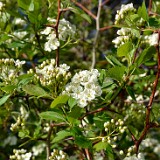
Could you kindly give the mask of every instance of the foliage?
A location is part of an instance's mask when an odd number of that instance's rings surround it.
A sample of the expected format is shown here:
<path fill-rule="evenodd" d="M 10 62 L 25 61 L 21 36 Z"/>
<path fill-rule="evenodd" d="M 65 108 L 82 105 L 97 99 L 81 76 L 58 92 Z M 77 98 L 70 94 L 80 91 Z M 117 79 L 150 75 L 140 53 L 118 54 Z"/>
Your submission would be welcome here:
<path fill-rule="evenodd" d="M 159 110 L 158 106 L 160 98 L 158 81 L 160 73 L 160 53 L 159 49 L 160 37 L 160 22 L 159 18 L 160 4 L 158 1 L 150 1 L 149 8 L 147 8 L 144 2 L 136 9 L 132 3 L 122 5 L 115 15 L 114 14 L 106 1 L 81 1 L 81 3 L 73 0 L 58 1 L 54 0 L 30 0 L 26 1 L 22 0 L 3 0 L 0 4 L 0 69 L 1 73 L 0 78 L 0 128 L 1 132 L 0 139 L 0 159 L 26 160 L 41 159 L 53 160 L 62 159 L 85 159 L 89 160 L 96 159 L 107 159 L 111 160 L 116 159 L 159 159 L 159 143 L 160 139 L 159 134 Z M 115 22 L 112 21 L 115 16 Z M 114 35 L 117 30 L 117 36 Z"/>

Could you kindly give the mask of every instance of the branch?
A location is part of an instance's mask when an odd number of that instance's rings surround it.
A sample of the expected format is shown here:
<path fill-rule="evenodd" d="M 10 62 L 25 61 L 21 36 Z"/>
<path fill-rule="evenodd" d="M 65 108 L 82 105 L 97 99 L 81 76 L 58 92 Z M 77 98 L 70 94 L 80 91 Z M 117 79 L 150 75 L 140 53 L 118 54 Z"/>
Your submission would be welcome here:
<path fill-rule="evenodd" d="M 154 123 L 150 122 L 150 116 L 152 108 L 152 104 L 154 99 L 157 87 L 160 74 L 160 51 L 159 47 L 160 41 L 160 29 L 158 32 L 158 42 L 156 46 L 157 51 L 158 63 L 158 70 L 156 75 L 156 79 L 155 79 L 152 92 L 150 97 L 149 102 L 146 108 L 146 115 L 145 126 L 142 132 L 140 137 L 139 138 L 135 143 L 136 151 L 136 153 L 138 153 L 139 147 L 140 144 L 146 135 L 150 128 L 152 128 L 159 127 Z"/>
<path fill-rule="evenodd" d="M 98 10 L 96 18 L 96 33 L 93 44 L 92 55 L 92 63 L 91 68 L 92 70 L 95 66 L 96 62 L 96 49 L 97 43 L 99 32 L 100 26 L 99 22 L 101 10 L 102 4 L 102 0 L 99 0 Z"/>
<path fill-rule="evenodd" d="M 109 29 L 113 27 L 114 26 L 105 26 L 107 27 L 103 27 L 98 30 L 100 31 L 104 31 Z"/>
<path fill-rule="evenodd" d="M 148 14 L 149 16 L 152 8 L 152 0 L 149 0 L 149 5 L 148 10 Z"/>
<path fill-rule="evenodd" d="M 95 20 L 96 20 L 96 16 L 90 11 L 81 4 L 80 3 L 75 1 L 76 0 L 72 0 L 72 2 L 82 9 L 84 11 L 89 15 Z"/>

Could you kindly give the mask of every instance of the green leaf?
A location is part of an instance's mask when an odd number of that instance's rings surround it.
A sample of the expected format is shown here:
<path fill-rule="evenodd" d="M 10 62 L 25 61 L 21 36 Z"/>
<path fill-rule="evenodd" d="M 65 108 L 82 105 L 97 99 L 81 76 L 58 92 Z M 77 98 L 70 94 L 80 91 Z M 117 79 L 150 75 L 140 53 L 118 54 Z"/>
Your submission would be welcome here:
<path fill-rule="evenodd" d="M 151 46 L 149 47 L 144 50 L 143 51 L 137 59 L 136 62 L 138 66 L 142 64 L 143 63 L 144 63 L 152 58 L 155 53 L 156 55 L 156 50 L 154 46 Z"/>
<path fill-rule="evenodd" d="M 52 111 L 45 111 L 47 112 L 43 112 L 38 115 L 43 119 L 50 120 L 51 120 L 59 122 L 63 122 L 66 121 L 62 114 Z"/>
<path fill-rule="evenodd" d="M 115 66 L 115 65 L 119 66 L 123 66 L 122 65 L 119 61 L 120 60 L 117 60 L 114 56 L 110 55 L 105 57 L 108 62 L 112 65 Z"/>
<path fill-rule="evenodd" d="M 120 66 L 122 67 L 118 66 L 115 66 L 115 67 L 108 69 L 107 74 L 106 76 L 118 81 L 121 81 L 125 72 L 126 68 L 125 66 Z"/>
<path fill-rule="evenodd" d="M 130 86 L 126 86 L 126 90 L 127 92 L 131 97 L 135 102 L 136 100 L 136 98 L 133 90 Z"/>
<path fill-rule="evenodd" d="M 7 95 L 3 96 L 0 100 L 0 107 L 2 105 L 7 101 L 10 96 L 11 95 Z"/>
<path fill-rule="evenodd" d="M 143 1 L 142 6 L 141 5 L 138 9 L 138 15 L 144 19 L 144 20 L 148 21 L 149 18 L 146 7 L 145 2 L 144 3 Z"/>
<path fill-rule="evenodd" d="M 91 21 L 90 17 L 81 10 L 82 9 L 76 8 L 68 7 L 71 11 L 81 17 L 86 20 L 90 23 L 91 23 Z"/>
<path fill-rule="evenodd" d="M 54 101 L 52 102 L 50 107 L 53 108 L 59 105 L 66 104 L 67 104 L 67 102 L 69 98 L 69 96 L 67 95 L 62 95 L 58 96 L 55 100 L 54 98 Z"/>
<path fill-rule="evenodd" d="M 8 93 L 10 93 L 14 91 L 14 89 L 18 86 L 14 85 L 7 85 L 9 86 L 1 87 L 1 89 L 2 91 Z"/>
<path fill-rule="evenodd" d="M 30 5 L 30 1 L 32 0 L 26 0 L 28 1 L 24 0 L 18 0 L 18 6 L 26 10 L 28 10 L 28 9 Z"/>
<path fill-rule="evenodd" d="M 56 137 L 54 138 L 52 142 L 54 143 L 64 139 L 65 138 L 72 135 L 71 132 L 63 130 L 61 132 L 60 130 L 57 134 L 56 132 Z"/>
<path fill-rule="evenodd" d="M 107 156 L 108 156 L 108 160 L 115 160 L 113 151 L 111 146 L 108 144 L 105 151 Z"/>
<path fill-rule="evenodd" d="M 117 55 L 120 57 L 124 57 L 122 56 L 126 57 L 126 58 L 128 61 L 129 64 L 131 60 L 131 52 L 133 48 L 133 46 L 131 42 L 126 42 L 126 43 L 120 46 L 117 51 Z"/>
<path fill-rule="evenodd" d="M 75 145 L 76 143 L 79 147 L 86 148 L 91 148 L 92 146 L 91 140 L 90 142 L 87 138 L 86 138 L 82 136 L 76 136 L 75 139 Z"/>
<path fill-rule="evenodd" d="M 28 85 L 26 85 L 22 87 L 23 91 L 25 91 L 27 94 L 35 96 L 39 98 L 42 97 L 46 97 L 51 98 L 49 94 L 42 88 L 36 85 L 30 84 Z"/>
<path fill-rule="evenodd" d="M 100 141 L 100 142 L 95 144 L 93 148 L 97 151 L 100 151 L 107 148 L 108 144 L 109 143 L 105 142 Z"/>
<path fill-rule="evenodd" d="M 75 98 L 71 97 L 69 97 L 68 102 L 68 104 L 71 110 L 77 103 L 77 100 Z"/>
<path fill-rule="evenodd" d="M 29 136 L 29 130 L 26 129 L 24 130 L 19 131 L 18 135 L 20 138 L 24 138 Z"/>
<path fill-rule="evenodd" d="M 4 43 L 5 41 L 11 38 L 8 34 L 1 34 L 0 37 L 0 44 Z"/>
<path fill-rule="evenodd" d="M 35 1 L 31 0 L 31 2 L 28 9 L 30 11 L 34 11 L 34 2 Z"/>

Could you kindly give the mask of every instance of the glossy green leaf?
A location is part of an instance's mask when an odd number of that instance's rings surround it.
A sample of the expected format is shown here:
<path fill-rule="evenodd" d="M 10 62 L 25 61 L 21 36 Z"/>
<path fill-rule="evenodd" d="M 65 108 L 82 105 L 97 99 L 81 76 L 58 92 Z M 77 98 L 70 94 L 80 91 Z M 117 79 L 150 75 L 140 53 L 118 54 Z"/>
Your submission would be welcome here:
<path fill-rule="evenodd" d="M 27 84 L 29 85 L 26 85 L 22 87 L 23 91 L 25 91 L 27 94 L 35 96 L 39 98 L 42 97 L 46 97 L 51 98 L 49 94 L 48 96 L 48 94 L 44 89 L 39 86 L 31 84 Z"/>
<path fill-rule="evenodd" d="M 63 131 L 58 131 L 60 132 L 56 133 L 56 135 L 52 142 L 54 143 L 64 139 L 65 138 L 72 135 L 69 131 L 61 130 Z"/>
<path fill-rule="evenodd" d="M 139 54 L 141 55 L 137 58 L 136 62 L 138 66 L 142 64 L 143 63 L 144 63 L 152 58 L 155 53 L 156 55 L 156 50 L 154 46 L 151 46 L 149 47 L 145 49 L 144 49 L 142 53 Z"/>
<path fill-rule="evenodd" d="M 50 120 L 61 122 L 62 122 L 66 121 L 62 114 L 52 111 L 45 111 L 47 112 L 43 112 L 38 115 L 43 119 Z"/>
<path fill-rule="evenodd" d="M 68 104 L 71 110 L 77 103 L 77 100 L 75 98 L 71 97 L 69 97 L 68 102 Z"/>
<path fill-rule="evenodd" d="M 131 53 L 133 49 L 133 47 L 132 42 L 126 42 L 126 43 L 120 46 L 117 50 L 117 55 L 120 57 L 124 57 L 122 56 L 126 57 L 126 58 L 128 61 L 129 64 L 131 60 Z"/>
<path fill-rule="evenodd" d="M 61 95 L 59 96 L 55 99 L 53 101 L 50 106 L 52 108 L 53 108 L 59 105 L 66 104 L 67 104 L 67 102 L 69 98 L 69 96 L 67 95 Z"/>
<path fill-rule="evenodd" d="M 0 100 L 0 107 L 2 105 L 7 101 L 10 96 L 11 95 L 7 95 L 3 96 Z"/>
<path fill-rule="evenodd" d="M 138 10 L 138 15 L 144 19 L 144 20 L 148 21 L 149 17 L 147 11 L 147 9 L 144 1 L 142 4 L 143 5 L 139 7 Z"/>
<path fill-rule="evenodd" d="M 99 141 L 101 142 L 96 143 L 93 148 L 97 151 L 100 151 L 107 148 L 108 144 L 109 143 L 105 142 Z"/>
<path fill-rule="evenodd" d="M 121 81 L 126 69 L 126 67 L 124 66 L 119 67 L 121 66 L 116 66 L 112 68 L 110 68 L 108 69 L 107 74 L 106 76 L 118 81 Z"/>
<path fill-rule="evenodd" d="M 119 62 L 120 61 L 113 56 L 111 55 L 108 56 L 106 56 L 106 60 L 112 65 L 115 66 L 116 65 L 121 66 L 123 65 Z"/>

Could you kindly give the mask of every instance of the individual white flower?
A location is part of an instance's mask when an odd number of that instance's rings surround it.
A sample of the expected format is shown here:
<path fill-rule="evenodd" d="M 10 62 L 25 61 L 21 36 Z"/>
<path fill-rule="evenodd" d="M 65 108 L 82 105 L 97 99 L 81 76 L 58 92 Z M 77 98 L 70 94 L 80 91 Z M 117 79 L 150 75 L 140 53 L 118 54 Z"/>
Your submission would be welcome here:
<path fill-rule="evenodd" d="M 27 23 L 23 20 L 24 19 L 19 18 L 17 18 L 14 20 L 14 24 L 17 25 L 23 25 Z"/>
<path fill-rule="evenodd" d="M 37 156 L 42 153 L 45 149 L 46 145 L 45 143 L 42 143 L 36 146 L 33 146 L 32 148 L 33 156 Z"/>
<path fill-rule="evenodd" d="M 44 50 L 50 52 L 53 50 L 56 50 L 60 45 L 60 43 L 56 37 L 56 35 L 55 34 L 51 34 L 46 38 L 49 40 L 45 43 Z"/>
<path fill-rule="evenodd" d="M 52 28 L 50 27 L 46 27 L 43 31 L 39 32 L 42 34 L 47 35 L 51 34 L 52 30 Z"/>

